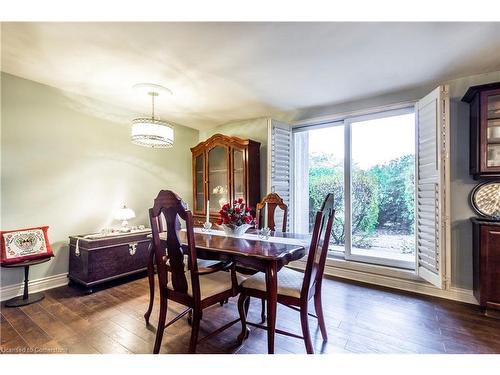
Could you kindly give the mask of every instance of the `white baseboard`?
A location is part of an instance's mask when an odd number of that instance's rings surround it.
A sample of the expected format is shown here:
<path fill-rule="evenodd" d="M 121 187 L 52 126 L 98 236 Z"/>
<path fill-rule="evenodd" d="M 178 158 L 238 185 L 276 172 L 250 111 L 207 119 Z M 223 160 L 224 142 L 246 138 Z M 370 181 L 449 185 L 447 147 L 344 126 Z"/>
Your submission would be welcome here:
<path fill-rule="evenodd" d="M 325 275 L 347 279 L 375 285 L 397 289 L 452 300 L 477 305 L 478 303 L 471 290 L 453 287 L 447 290 L 442 290 L 428 283 L 397 277 L 371 273 L 346 268 L 327 266 L 325 268 Z M 303 269 L 303 266 L 298 262 L 294 262 L 294 268 Z"/>
<path fill-rule="evenodd" d="M 366 273 L 352 270 L 330 267 L 325 267 L 325 274 L 333 276 L 372 284 L 427 295 L 478 305 L 478 303 L 473 294 L 472 290 L 452 287 L 448 290 L 443 290 L 429 284 L 412 280 L 407 280 L 393 277 Z"/>
<path fill-rule="evenodd" d="M 31 281 L 29 281 L 29 292 L 32 293 L 38 292 L 66 285 L 68 284 L 68 280 L 67 273 L 63 273 L 56 275 L 42 278 Z M 0 301 L 4 301 L 10 299 L 14 297 L 23 295 L 24 286 L 24 282 L 16 284 L 6 286 L 0 288 Z"/>

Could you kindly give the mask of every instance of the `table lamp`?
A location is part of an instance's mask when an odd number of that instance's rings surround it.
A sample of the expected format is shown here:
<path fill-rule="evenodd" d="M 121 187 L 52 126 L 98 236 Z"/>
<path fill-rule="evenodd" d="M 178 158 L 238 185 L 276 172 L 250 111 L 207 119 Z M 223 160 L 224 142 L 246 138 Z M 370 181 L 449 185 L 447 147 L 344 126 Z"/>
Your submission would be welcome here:
<path fill-rule="evenodd" d="M 125 232 L 129 232 L 130 230 L 129 226 L 128 225 L 128 220 L 136 217 L 135 213 L 132 209 L 128 208 L 127 208 L 125 204 L 124 206 L 116 211 L 114 217 L 117 220 L 121 220 L 122 222 L 120 231 Z"/>

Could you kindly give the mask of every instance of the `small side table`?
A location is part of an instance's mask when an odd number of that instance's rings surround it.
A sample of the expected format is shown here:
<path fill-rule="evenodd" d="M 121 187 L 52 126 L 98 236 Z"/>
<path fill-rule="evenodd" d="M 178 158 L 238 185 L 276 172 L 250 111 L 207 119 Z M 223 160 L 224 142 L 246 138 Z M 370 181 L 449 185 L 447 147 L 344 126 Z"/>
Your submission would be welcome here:
<path fill-rule="evenodd" d="M 29 278 L 28 280 L 29 272 L 29 267 L 33 265 L 37 265 L 48 261 L 52 258 L 48 257 L 48 258 L 39 259 L 35 260 L 27 261 L 15 264 L 2 264 L 2 267 L 9 268 L 15 268 L 24 267 L 24 287 L 23 296 L 18 296 L 6 301 L 5 306 L 8 307 L 18 307 L 28 305 L 39 301 L 44 298 L 44 293 L 37 293 L 29 294 L 28 289 Z"/>

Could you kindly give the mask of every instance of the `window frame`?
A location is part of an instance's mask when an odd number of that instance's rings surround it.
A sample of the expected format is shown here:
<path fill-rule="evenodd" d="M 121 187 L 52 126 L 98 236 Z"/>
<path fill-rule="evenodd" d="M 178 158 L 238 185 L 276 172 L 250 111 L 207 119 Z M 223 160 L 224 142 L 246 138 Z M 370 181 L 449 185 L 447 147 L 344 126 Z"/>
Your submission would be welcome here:
<path fill-rule="evenodd" d="M 292 144 L 295 145 L 295 133 L 324 128 L 338 126 L 344 126 L 344 224 L 346 228 L 345 233 L 344 251 L 334 251 L 327 257 L 333 259 L 341 259 L 358 263 L 363 263 L 378 266 L 383 266 L 407 270 L 415 272 L 416 268 L 416 264 L 415 260 L 409 261 L 405 261 L 379 257 L 355 254 L 352 254 L 351 228 L 352 210 L 351 188 L 352 182 L 352 140 L 351 127 L 352 123 L 413 113 L 416 115 L 415 105 L 417 101 L 411 101 L 389 106 L 380 107 L 369 109 L 365 111 L 359 111 L 302 122 L 292 125 Z M 292 188 L 292 198 L 295 202 L 295 183 Z M 418 144 L 418 140 L 415 136 L 415 155 L 416 155 Z M 293 147 L 292 155 L 295 155 L 295 147 Z M 415 179 L 416 177 L 416 158 L 415 159 Z M 415 135 L 417 130 L 417 125 L 415 121 Z M 292 215 L 293 224 L 295 220 L 294 215 Z M 291 169 L 296 169 L 294 165 Z M 413 224 L 416 225 L 416 219 Z M 416 235 L 416 227 L 414 232 Z"/>

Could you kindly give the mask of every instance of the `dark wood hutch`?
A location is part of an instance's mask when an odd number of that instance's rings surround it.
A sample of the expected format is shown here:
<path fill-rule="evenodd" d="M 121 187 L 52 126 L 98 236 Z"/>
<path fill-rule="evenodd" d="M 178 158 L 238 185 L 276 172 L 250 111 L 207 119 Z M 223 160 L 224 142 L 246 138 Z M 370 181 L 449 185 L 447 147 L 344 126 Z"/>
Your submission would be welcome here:
<path fill-rule="evenodd" d="M 474 179 L 489 178 L 500 178 L 500 82 L 470 87 L 461 100 L 470 104 L 470 161 L 469 165 L 470 173 Z"/>
<path fill-rule="evenodd" d="M 470 87 L 461 100 L 470 104 L 470 142 L 469 171 L 474 179 L 500 180 L 500 82 Z M 486 218 L 471 218 L 473 229 L 473 284 L 474 294 L 486 315 L 500 317 L 500 221 Z"/>
<path fill-rule="evenodd" d="M 206 205 L 208 200 L 210 205 L 209 216 L 210 220 L 213 224 L 217 220 L 219 210 L 224 203 L 232 201 L 241 197 L 254 210 L 260 199 L 260 143 L 252 140 L 216 134 L 192 148 L 193 200 L 193 213 L 195 225 L 200 226 L 206 221 Z"/>

